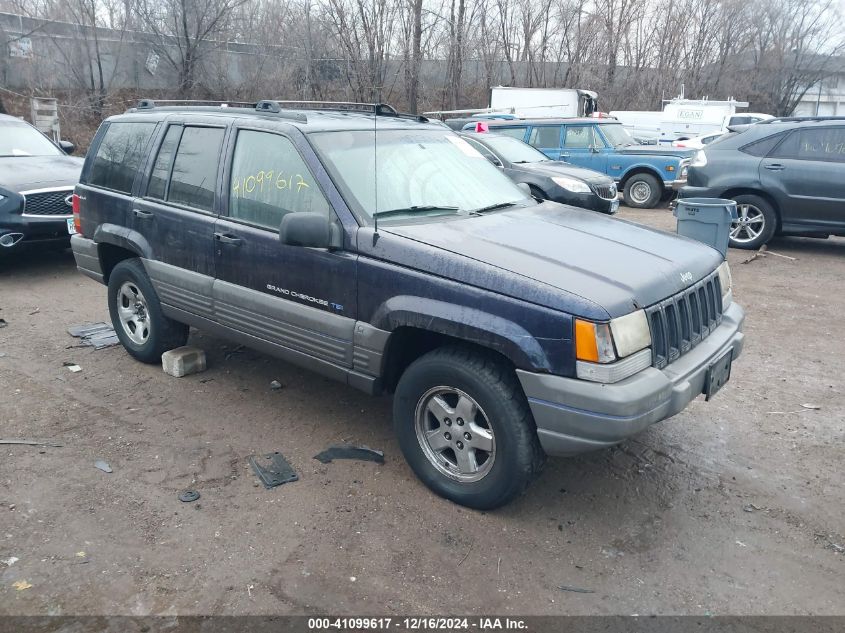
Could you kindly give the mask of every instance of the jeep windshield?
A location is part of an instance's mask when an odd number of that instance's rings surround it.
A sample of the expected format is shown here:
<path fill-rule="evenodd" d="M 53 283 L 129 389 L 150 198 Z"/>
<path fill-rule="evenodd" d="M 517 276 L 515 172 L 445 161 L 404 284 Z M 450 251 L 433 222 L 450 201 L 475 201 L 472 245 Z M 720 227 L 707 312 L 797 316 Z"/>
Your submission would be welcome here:
<path fill-rule="evenodd" d="M 377 147 L 371 130 L 334 131 L 311 133 L 309 137 L 347 202 L 363 221 L 370 222 L 375 213 L 380 222 L 404 222 L 426 218 L 476 214 L 480 210 L 503 209 L 508 207 L 533 205 L 534 201 L 491 164 L 465 140 L 446 130 L 390 130 L 377 131 Z"/>
<path fill-rule="evenodd" d="M 0 122 L 0 157 L 49 156 L 63 155 L 61 151 L 42 134 L 34 128 L 25 123 L 9 122 Z"/>
<path fill-rule="evenodd" d="M 621 124 L 606 124 L 601 126 L 601 130 L 608 141 L 615 147 L 623 147 L 637 144 L 633 138 Z"/>

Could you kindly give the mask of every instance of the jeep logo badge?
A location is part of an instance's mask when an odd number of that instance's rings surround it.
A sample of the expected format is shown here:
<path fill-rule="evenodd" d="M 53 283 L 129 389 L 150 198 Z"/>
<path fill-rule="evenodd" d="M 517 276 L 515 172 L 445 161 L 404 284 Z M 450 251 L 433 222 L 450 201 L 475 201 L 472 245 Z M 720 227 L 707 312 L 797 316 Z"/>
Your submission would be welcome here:
<path fill-rule="evenodd" d="M 681 281 L 688 284 L 688 283 L 692 282 L 693 278 L 693 276 L 691 272 L 685 272 L 680 274 Z"/>
<path fill-rule="evenodd" d="M 72 207 L 72 205 L 73 195 L 71 194 L 64 198 L 64 202 L 68 207 Z"/>

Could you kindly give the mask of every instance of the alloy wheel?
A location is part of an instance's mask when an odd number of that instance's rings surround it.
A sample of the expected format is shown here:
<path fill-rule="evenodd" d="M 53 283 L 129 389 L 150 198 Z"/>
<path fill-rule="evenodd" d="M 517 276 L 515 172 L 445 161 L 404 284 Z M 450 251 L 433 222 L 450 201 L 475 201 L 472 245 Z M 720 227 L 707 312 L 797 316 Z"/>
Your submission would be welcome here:
<path fill-rule="evenodd" d="M 765 228 L 765 217 L 761 209 L 751 204 L 740 204 L 738 207 L 738 219 L 732 222 L 730 233 L 730 238 L 733 242 L 741 244 L 751 242 L 758 238 L 763 232 Z"/>
<path fill-rule="evenodd" d="M 124 331 L 131 341 L 138 345 L 143 345 L 150 337 L 150 323 L 147 303 L 146 299 L 136 284 L 130 281 L 126 281 L 119 288 L 117 292 L 117 312 Z"/>
<path fill-rule="evenodd" d="M 454 480 L 464 483 L 479 481 L 489 473 L 494 463 L 496 452 L 495 439 L 492 427 L 484 411 L 471 396 L 457 388 L 439 385 L 427 391 L 418 402 L 415 414 L 415 427 L 417 439 L 428 461 L 441 473 Z"/>

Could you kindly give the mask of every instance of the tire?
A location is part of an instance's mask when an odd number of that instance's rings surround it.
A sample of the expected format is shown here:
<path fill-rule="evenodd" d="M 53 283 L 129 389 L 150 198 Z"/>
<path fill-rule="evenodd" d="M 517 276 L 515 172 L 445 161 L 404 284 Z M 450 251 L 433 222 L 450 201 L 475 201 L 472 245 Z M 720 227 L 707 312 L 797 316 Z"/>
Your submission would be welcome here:
<path fill-rule="evenodd" d="M 158 297 L 140 260 L 136 258 L 120 261 L 111 272 L 108 283 L 108 307 L 114 329 L 119 339 L 129 354 L 139 361 L 146 363 L 160 363 L 162 354 L 168 350 L 183 346 L 187 341 L 189 329 L 187 325 L 175 321 L 164 316 Z"/>
<path fill-rule="evenodd" d="M 542 469 L 545 459 L 527 401 L 512 369 L 495 357 L 459 347 L 444 347 L 425 354 L 410 365 L 401 376 L 394 396 L 393 407 L 394 428 L 405 459 L 422 482 L 437 494 L 458 504 L 480 510 L 488 510 L 504 505 L 523 492 Z"/>
<path fill-rule="evenodd" d="M 771 240 L 777 229 L 778 217 L 773 207 L 764 197 L 750 194 L 736 196 L 732 198 L 737 204 L 737 209 L 740 219 L 732 224 L 729 242 L 730 247 L 756 250 Z"/>
<path fill-rule="evenodd" d="M 655 176 L 647 173 L 638 173 L 627 179 L 624 186 L 623 195 L 626 205 L 633 208 L 655 208 L 660 201 L 664 188 Z"/>

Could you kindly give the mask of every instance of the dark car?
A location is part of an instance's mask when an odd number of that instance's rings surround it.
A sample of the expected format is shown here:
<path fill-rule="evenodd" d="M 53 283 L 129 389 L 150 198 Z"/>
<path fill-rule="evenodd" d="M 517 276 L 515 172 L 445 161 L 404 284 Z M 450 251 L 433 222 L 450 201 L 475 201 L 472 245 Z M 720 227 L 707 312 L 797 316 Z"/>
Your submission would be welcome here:
<path fill-rule="evenodd" d="M 464 133 L 460 135 L 494 165 L 500 168 L 514 182 L 527 184 L 535 198 L 547 200 L 611 214 L 618 212 L 619 204 L 615 181 L 604 174 L 549 159 L 541 152 L 523 142 L 512 137 L 489 133 Z"/>
<path fill-rule="evenodd" d="M 106 285 L 109 311 L 121 344 L 139 361 L 159 363 L 162 352 L 186 344 L 190 325 L 255 348 L 370 393 L 393 393 L 393 423 L 403 455 L 421 480 L 440 495 L 475 508 L 495 508 L 519 494 L 540 471 L 546 455 L 571 454 L 608 447 L 681 410 L 702 392 L 709 398 L 724 384 L 743 345 L 743 310 L 733 302 L 729 270 L 720 253 L 701 243 L 568 206 L 534 200 L 452 131 L 382 105 L 328 105 L 295 111 L 292 104 L 263 101 L 253 107 L 157 107 L 152 101 L 104 122 L 93 141 L 77 188 L 79 233 L 71 241 L 79 270 Z"/>
<path fill-rule="evenodd" d="M 688 184 L 680 190 L 680 197 L 709 197 L 731 199 L 737 201 L 739 218 L 733 225 L 730 234 L 730 246 L 748 249 L 758 249 L 777 234 L 816 237 L 845 236 L 845 118 L 786 118 L 765 120 L 747 127 L 731 128 L 730 132 L 707 146 L 696 155 L 689 169 Z"/>
<path fill-rule="evenodd" d="M 83 163 L 82 159 L 66 156 L 75 148 L 68 142 L 57 145 L 32 126 L 14 117 L 0 114 L 0 255 L 29 244 L 48 243 L 63 245 L 69 241 L 68 223 L 72 216 L 71 197 Z"/>
<path fill-rule="evenodd" d="M 541 119 L 537 118 L 506 121 L 486 121 L 485 125 L 489 131 L 514 137 L 531 145 L 553 160 L 559 160 L 606 174 L 612 178 L 623 193 L 626 205 L 637 208 L 654 208 L 662 200 L 668 200 L 686 180 L 686 166 L 696 151 L 682 148 L 638 145 L 619 121 L 614 119 L 578 118 Z M 473 125 L 464 130 L 475 129 Z"/>

